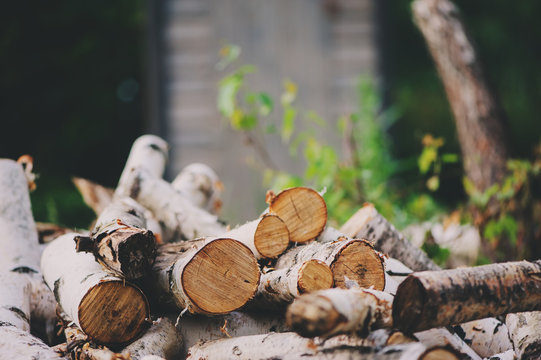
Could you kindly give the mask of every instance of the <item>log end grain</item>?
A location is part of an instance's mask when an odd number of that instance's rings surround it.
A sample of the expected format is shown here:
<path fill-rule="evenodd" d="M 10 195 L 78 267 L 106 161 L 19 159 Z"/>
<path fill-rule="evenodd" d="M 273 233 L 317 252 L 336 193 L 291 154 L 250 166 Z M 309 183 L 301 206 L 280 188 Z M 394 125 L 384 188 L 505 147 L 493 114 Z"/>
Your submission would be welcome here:
<path fill-rule="evenodd" d="M 385 272 L 383 260 L 368 241 L 362 240 L 350 242 L 342 249 L 336 259 L 330 266 L 334 276 L 334 283 L 335 287 L 346 288 L 345 279 L 347 278 L 358 283 L 360 287 L 364 287 L 368 288 L 372 286 L 376 290 L 382 291 L 385 286 Z"/>
<path fill-rule="evenodd" d="M 290 234 L 290 241 L 300 243 L 312 240 L 321 234 L 327 222 L 327 208 L 324 199 L 319 193 L 312 189 L 303 187 L 295 187 L 297 188 L 286 189 L 275 196 L 271 197 L 269 205 L 269 213 L 278 215 L 286 224 Z"/>
<path fill-rule="evenodd" d="M 395 331 L 391 333 L 386 341 L 385 346 L 403 344 L 410 343 L 418 341 L 412 337 L 407 335 L 400 331 Z"/>
<path fill-rule="evenodd" d="M 258 252 L 265 258 L 275 258 L 281 254 L 287 249 L 290 240 L 289 231 L 285 223 L 277 215 L 268 214 L 263 217 L 259 223 L 254 236 L 254 244 Z"/>
<path fill-rule="evenodd" d="M 218 314 L 224 314 L 238 309 L 254 296 L 259 284 L 260 272 L 256 259 L 248 247 L 233 239 L 221 238 L 210 242 L 197 252 L 186 266 L 181 276 L 181 280 L 184 291 L 194 306 L 198 307 L 203 313 Z"/>
<path fill-rule="evenodd" d="M 298 289 L 300 294 L 331 288 L 333 284 L 333 274 L 330 268 L 324 262 L 313 259 L 312 260 L 306 261 L 299 270 L 298 281 Z"/>
<path fill-rule="evenodd" d="M 85 333 L 100 343 L 109 344 L 119 344 L 128 342 L 136 338 L 142 331 L 145 327 L 147 319 L 150 319 L 149 306 L 145 296 L 138 288 L 128 283 L 120 281 L 110 281 L 97 284 L 88 291 L 80 303 L 78 310 L 79 325 Z"/>
<path fill-rule="evenodd" d="M 313 337 L 328 333 L 337 327 L 339 323 L 347 320 L 334 308 L 332 301 L 325 297 L 314 294 L 313 295 L 298 297 L 288 308 L 286 315 L 286 323 L 288 328 L 300 335 L 304 337 Z"/>
<path fill-rule="evenodd" d="M 419 357 L 419 360 L 458 360 L 462 358 L 457 352 L 449 347 L 438 347 L 429 349 Z"/>
<path fill-rule="evenodd" d="M 417 278 L 410 275 L 399 285 L 393 302 L 392 313 L 394 327 L 408 334 L 426 329 L 426 327 L 419 323 L 425 304 L 425 300 L 426 296 L 424 288 Z"/>
<path fill-rule="evenodd" d="M 153 233 L 147 230 L 132 228 L 118 229 L 108 237 L 119 237 L 118 248 L 118 261 L 121 273 L 128 279 L 137 279 L 142 277 L 149 272 L 156 258 L 156 240 Z"/>

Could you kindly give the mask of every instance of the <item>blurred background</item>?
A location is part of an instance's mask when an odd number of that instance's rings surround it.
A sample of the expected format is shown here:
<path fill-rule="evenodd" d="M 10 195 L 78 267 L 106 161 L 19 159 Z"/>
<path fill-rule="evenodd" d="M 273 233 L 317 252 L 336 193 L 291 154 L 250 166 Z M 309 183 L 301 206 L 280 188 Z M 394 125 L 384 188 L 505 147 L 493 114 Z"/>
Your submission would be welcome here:
<path fill-rule="evenodd" d="M 152 1 L 130 0 L 79 2 L 55 1 L 6 2 L 0 15 L 0 120 L 0 157 L 13 158 L 26 154 L 34 156 L 34 167 L 40 178 L 32 199 L 36 219 L 74 227 L 87 227 L 94 217 L 71 183 L 71 176 L 85 177 L 108 187 L 115 187 L 134 139 L 147 132 L 161 136 L 171 144 L 170 161 L 166 176 L 170 181 L 186 164 L 203 161 L 215 169 L 224 184 L 223 219 L 234 224 L 255 218 L 264 208 L 265 189 L 299 182 L 328 187 L 330 204 L 337 208 L 335 221 L 341 223 L 364 201 L 372 201 L 400 227 L 454 211 L 469 201 L 463 186 L 463 172 L 455 126 L 442 85 L 422 36 L 413 22 L 409 1 L 369 0 L 253 0 L 174 0 Z M 509 119 L 512 157 L 533 161 L 541 133 L 541 23 L 534 18 L 541 10 L 540 1 L 515 2 L 487 0 L 470 1 L 455 0 L 478 50 L 481 61 Z M 362 152 L 363 185 L 356 196 L 348 198 L 354 205 L 340 210 L 339 182 L 325 170 L 335 162 L 349 162 L 348 133 L 358 131 L 362 141 L 356 145 Z M 437 170 L 438 184 L 426 184 L 435 171 L 419 169 L 419 157 L 435 138 L 438 151 L 449 159 Z M 247 96 L 242 104 L 227 104 L 227 86 L 241 87 Z M 296 135 L 310 134 L 309 142 L 292 144 Z M 363 122 L 347 126 L 350 114 L 357 114 Z M 226 109 L 243 110 L 241 121 Z M 329 154 L 327 158 L 309 157 L 312 146 L 316 154 Z M 262 130 L 258 136 L 251 121 L 255 119 Z M 282 127 L 294 118 L 295 126 L 289 130 Z M 271 160 L 261 158 L 261 145 Z"/>

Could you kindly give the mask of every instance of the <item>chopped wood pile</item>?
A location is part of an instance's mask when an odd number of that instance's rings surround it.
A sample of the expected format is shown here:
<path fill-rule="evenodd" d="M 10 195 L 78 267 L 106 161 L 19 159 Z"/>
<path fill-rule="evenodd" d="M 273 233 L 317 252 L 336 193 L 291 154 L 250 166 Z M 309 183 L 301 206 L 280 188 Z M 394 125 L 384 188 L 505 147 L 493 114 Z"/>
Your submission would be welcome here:
<path fill-rule="evenodd" d="M 422 251 L 413 245 L 370 204 L 366 204 L 339 230 L 327 225 L 327 207 L 320 192 L 302 186 L 266 195 L 267 210 L 259 217 L 235 228 L 224 224 L 219 218 L 223 185 L 212 169 L 202 164 L 190 164 L 171 184 L 162 178 L 166 165 L 168 144 L 156 136 L 144 135 L 135 142 L 115 191 L 83 179 L 73 179 L 87 204 L 96 212 L 97 219 L 88 231 L 67 229 L 54 224 L 36 224 L 32 217 L 29 190 L 35 187 L 28 155 L 18 162 L 0 158 L 0 287 L 0 359 L 260 359 L 541 359 L 541 261 L 526 261 L 442 270 Z"/>

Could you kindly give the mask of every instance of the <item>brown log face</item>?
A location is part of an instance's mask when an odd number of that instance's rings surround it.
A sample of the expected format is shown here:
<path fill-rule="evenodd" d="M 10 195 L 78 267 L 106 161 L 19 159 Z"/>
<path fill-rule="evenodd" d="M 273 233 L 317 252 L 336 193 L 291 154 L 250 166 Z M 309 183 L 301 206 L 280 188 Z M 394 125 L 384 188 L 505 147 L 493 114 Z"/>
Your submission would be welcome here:
<path fill-rule="evenodd" d="M 333 329 L 346 320 L 333 306 L 332 302 L 324 296 L 313 296 L 309 298 L 300 297 L 290 305 L 286 315 L 286 324 L 293 331 L 304 337 L 311 337 L 318 336 L 329 333 Z"/>
<path fill-rule="evenodd" d="M 375 290 L 383 290 L 385 286 L 385 273 L 383 261 L 368 242 L 363 240 L 359 240 L 350 243 L 340 252 L 335 261 L 331 266 L 334 277 L 334 285 L 337 287 L 345 288 L 345 277 L 355 281 L 362 287 L 369 287 L 373 286 Z"/>
<path fill-rule="evenodd" d="M 214 314 L 221 314 L 230 312 L 242 306 L 253 297 L 258 287 L 260 274 L 257 262 L 251 251 L 244 245 L 232 239 L 218 239 L 208 244 L 198 252 L 194 256 L 186 266 L 181 277 L 183 289 L 193 304 L 204 312 Z"/>
<path fill-rule="evenodd" d="M 272 215 L 266 215 L 261 219 L 254 236 L 254 244 L 257 250 L 263 257 L 270 258 L 275 258 L 284 252 L 287 248 L 289 244 L 289 232 L 286 225 L 278 216 Z"/>
<path fill-rule="evenodd" d="M 312 189 L 300 187 L 284 190 L 274 197 L 269 205 L 269 213 L 278 215 L 285 223 L 289 231 L 291 242 L 305 242 L 316 238 L 323 230 L 327 221 L 327 210 L 325 202 L 321 195 Z"/>
<path fill-rule="evenodd" d="M 110 281 L 108 282 L 103 282 L 91 288 L 83 298 L 79 306 L 78 315 L 81 328 L 84 332 L 98 342 L 108 344 L 117 344 L 129 342 L 138 336 L 144 328 L 145 319 L 150 319 L 149 306 L 144 296 L 141 291 L 132 285 L 118 281 Z"/>
<path fill-rule="evenodd" d="M 325 289 L 331 288 L 333 284 L 333 274 L 330 268 L 324 263 L 318 260 L 309 260 L 303 264 L 299 272 L 298 283 L 298 289 L 300 294 Z"/>
<path fill-rule="evenodd" d="M 436 349 L 431 349 L 426 351 L 426 352 L 418 358 L 421 360 L 460 360 L 460 357 L 455 354 L 455 352 L 448 349 L 440 348 L 434 348 Z"/>

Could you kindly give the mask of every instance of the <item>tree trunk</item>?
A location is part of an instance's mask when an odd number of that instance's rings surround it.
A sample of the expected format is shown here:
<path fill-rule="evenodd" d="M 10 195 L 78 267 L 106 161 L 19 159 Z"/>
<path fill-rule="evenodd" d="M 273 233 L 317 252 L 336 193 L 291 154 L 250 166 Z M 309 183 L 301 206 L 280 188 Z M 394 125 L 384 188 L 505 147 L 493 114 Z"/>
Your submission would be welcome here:
<path fill-rule="evenodd" d="M 286 225 L 277 215 L 265 214 L 260 218 L 249 222 L 225 233 L 224 236 L 232 238 L 237 240 L 249 247 L 257 259 L 266 258 L 276 258 L 286 250 L 290 242 L 288 229 Z"/>
<path fill-rule="evenodd" d="M 297 264 L 313 259 L 322 261 L 330 267 L 333 274 L 334 287 L 346 287 L 345 282 L 346 279 L 357 282 L 360 287 L 368 287 L 372 286 L 377 290 L 383 290 L 385 286 L 385 274 L 382 257 L 373 248 L 367 241 L 361 240 L 344 240 L 328 243 L 320 243 L 316 242 L 291 248 L 278 259 L 275 266 L 278 269 L 285 269 L 290 268 Z"/>
<path fill-rule="evenodd" d="M 146 229 L 146 221 L 143 208 L 131 198 L 116 198 L 99 216 L 91 233 L 91 239 L 85 238 L 79 238 L 76 250 L 92 252 L 98 262 L 116 274 L 130 280 L 140 278 L 149 272 L 156 256 L 156 243 L 153 233 Z M 88 239 L 91 243 L 83 246 L 84 239 Z"/>
<path fill-rule="evenodd" d="M 99 216 L 108 205 L 112 202 L 113 198 L 114 190 L 103 186 L 96 183 L 87 179 L 76 177 L 72 177 L 72 181 L 77 188 L 83 199 L 86 204 L 93 210 L 95 214 Z"/>
<path fill-rule="evenodd" d="M 440 268 L 420 249 L 404 238 L 402 234 L 380 214 L 378 213 L 373 204 L 366 203 L 343 225 L 340 231 L 350 237 L 366 239 L 373 243 L 374 247 L 378 250 L 390 256 L 399 260 L 405 265 L 415 271 L 432 270 L 439 270 Z"/>
<path fill-rule="evenodd" d="M 508 314 L 505 321 L 513 344 L 515 354 L 518 359 L 541 359 L 541 312 L 537 311 L 530 312 L 527 312 Z"/>
<path fill-rule="evenodd" d="M 42 257 L 42 267 L 45 280 L 48 286 L 53 289 L 57 301 L 69 318 L 85 333 L 100 343 L 123 343 L 131 341 L 141 333 L 149 316 L 149 308 L 146 298 L 140 289 L 124 280 L 104 271 L 91 254 L 76 252 L 74 239 L 78 234 L 65 234 L 54 241 L 44 250 Z"/>
<path fill-rule="evenodd" d="M 477 320 L 454 326 L 455 333 L 461 337 L 474 351 L 482 357 L 489 357 L 506 351 L 513 348 L 513 346 L 509 337 L 509 333 L 506 325 L 500 321 L 494 318 L 489 318 L 487 319 Z"/>
<path fill-rule="evenodd" d="M 243 244 L 235 240 L 227 238 L 210 238 L 163 245 L 158 248 L 158 255 L 153 270 L 153 285 L 159 293 L 158 297 L 160 302 L 173 305 L 180 309 L 188 309 L 191 313 L 214 314 L 223 314 L 238 309 L 254 296 L 259 283 L 260 273 L 256 259 L 250 250 Z"/>
<path fill-rule="evenodd" d="M 172 183 L 173 188 L 183 195 L 187 199 L 197 206 L 213 214 L 219 215 L 222 205 L 221 197 L 223 189 L 223 185 L 214 170 L 207 165 L 200 163 L 193 163 L 183 168 Z"/>
<path fill-rule="evenodd" d="M 412 4 L 414 19 L 424 37 L 443 83 L 455 120 L 463 157 L 463 162 L 466 175 L 479 191 L 484 191 L 492 185 L 501 181 L 505 174 L 508 155 L 505 121 L 505 116 L 486 80 L 477 53 L 460 17 L 457 7 L 449 0 L 415 0 Z"/>
<path fill-rule="evenodd" d="M 275 195 L 272 191 L 267 192 L 266 200 L 269 205 L 268 212 L 279 216 L 285 223 L 289 230 L 291 242 L 296 242 L 303 243 L 314 239 L 320 235 L 324 229 L 327 221 L 327 208 L 324 199 L 319 193 L 312 189 L 304 187 L 297 187 L 284 190 Z"/>
<path fill-rule="evenodd" d="M 541 306 L 541 261 L 533 262 L 522 261 L 488 265 L 478 267 L 436 271 L 428 271 L 411 274 L 399 287 L 393 305 L 393 319 L 395 327 L 409 333 L 435 327 L 452 325 L 483 318 L 501 315 L 512 312 L 540 310 Z"/>
<path fill-rule="evenodd" d="M 392 327 L 391 309 L 393 296 L 380 291 L 368 289 L 343 289 L 335 288 L 304 295 L 295 300 L 288 308 L 286 316 L 288 325 L 292 330 L 305 337 L 312 337 L 316 336 L 327 337 L 342 333 L 356 333 L 365 337 L 371 330 L 386 327 Z"/>

